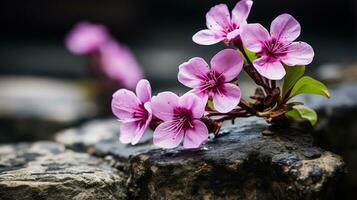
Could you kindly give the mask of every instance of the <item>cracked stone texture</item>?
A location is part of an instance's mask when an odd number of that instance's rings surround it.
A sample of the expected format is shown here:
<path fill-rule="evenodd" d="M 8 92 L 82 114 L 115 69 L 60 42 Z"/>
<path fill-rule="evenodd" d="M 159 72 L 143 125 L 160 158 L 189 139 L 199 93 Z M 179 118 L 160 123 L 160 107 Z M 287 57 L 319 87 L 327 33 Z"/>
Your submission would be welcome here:
<path fill-rule="evenodd" d="M 276 130 L 274 136 L 264 136 L 260 133 L 268 126 L 263 120 L 253 117 L 245 119 L 238 119 L 236 125 L 222 130 L 223 136 L 208 142 L 200 149 L 192 150 L 153 150 L 136 156 L 131 159 L 129 184 L 130 198 L 137 199 L 334 199 L 336 194 L 335 188 L 344 172 L 344 163 L 341 157 L 312 145 L 312 138 L 309 133 L 292 129 Z"/>
<path fill-rule="evenodd" d="M 25 200 L 40 199 L 56 200 L 61 199 L 76 199 L 74 200 L 84 199 L 88 200 L 95 199 L 126 199 L 126 189 L 124 186 L 126 179 L 126 175 L 109 166 L 102 160 L 92 157 L 88 154 L 78 153 L 66 149 L 63 145 L 51 142 L 38 142 L 34 143 L 20 143 L 12 145 L 4 145 L 0 146 L 0 199 L 4 200 L 21 199 Z"/>

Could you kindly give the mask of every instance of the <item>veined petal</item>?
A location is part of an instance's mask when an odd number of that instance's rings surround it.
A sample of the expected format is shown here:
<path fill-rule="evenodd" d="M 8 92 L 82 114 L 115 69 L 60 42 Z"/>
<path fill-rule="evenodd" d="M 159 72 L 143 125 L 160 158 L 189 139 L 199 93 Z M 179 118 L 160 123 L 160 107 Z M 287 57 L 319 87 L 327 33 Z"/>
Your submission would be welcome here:
<path fill-rule="evenodd" d="M 314 52 L 312 47 L 308 44 L 304 42 L 294 42 L 287 46 L 287 53 L 285 57 L 283 59 L 282 57 L 282 62 L 289 66 L 303 65 L 307 65 L 311 63 L 313 59 L 314 55 Z"/>
<path fill-rule="evenodd" d="M 239 87 L 236 85 L 229 83 L 227 83 L 223 85 L 219 93 L 214 94 L 213 99 L 214 106 L 217 111 L 221 113 L 226 113 L 232 110 L 239 104 L 241 96 L 241 92 Z"/>
<path fill-rule="evenodd" d="M 175 123 L 168 121 L 169 122 L 164 122 L 159 125 L 155 130 L 153 134 L 153 144 L 162 148 L 174 148 L 178 146 L 181 142 L 184 136 L 184 130 L 179 128 L 175 127 Z"/>
<path fill-rule="evenodd" d="M 193 129 L 190 129 L 186 130 L 184 138 L 184 144 L 183 142 L 184 148 L 198 148 L 202 143 L 208 139 L 208 130 L 205 124 L 199 120 L 194 120 L 193 123 Z"/>
<path fill-rule="evenodd" d="M 141 127 L 135 122 L 129 122 L 127 123 L 122 123 L 120 127 L 120 134 L 119 138 L 121 143 L 127 144 L 130 143 L 134 145 L 139 141 L 145 132 L 146 128 L 147 127 Z"/>
<path fill-rule="evenodd" d="M 253 1 L 251 0 L 242 0 L 238 2 L 232 11 L 232 19 L 235 24 L 240 25 L 241 23 L 246 21 L 250 12 L 251 8 L 253 4 Z"/>
<path fill-rule="evenodd" d="M 288 14 L 282 14 L 273 20 L 270 30 L 271 36 L 282 42 L 291 42 L 295 40 L 300 34 L 301 30 L 300 24 L 299 23 L 295 18 Z"/>
<path fill-rule="evenodd" d="M 286 73 L 284 68 L 280 61 L 278 60 L 273 60 L 268 57 L 260 57 L 262 58 L 256 59 L 253 63 L 253 64 L 257 71 L 263 76 L 271 80 L 280 80 L 284 77 Z"/>
<path fill-rule="evenodd" d="M 269 41 L 270 37 L 269 32 L 260 24 L 256 24 L 248 24 L 243 26 L 241 32 L 241 38 L 244 46 L 249 50 L 257 53 L 261 51 L 264 43 L 267 41 Z"/>
<path fill-rule="evenodd" d="M 225 39 L 224 34 L 223 34 L 218 31 L 211 30 L 207 29 L 197 32 L 192 38 L 192 40 L 196 43 L 202 45 L 210 45 L 215 44 L 219 42 L 224 40 Z"/>
<path fill-rule="evenodd" d="M 230 49 L 226 49 L 219 52 L 212 58 L 211 62 L 211 66 L 212 70 L 213 70 L 224 76 L 226 82 L 228 82 L 236 78 L 242 69 L 243 65 L 244 62 L 242 57 L 236 50 Z"/>
<path fill-rule="evenodd" d="M 239 37 L 241 30 L 240 29 L 236 29 L 228 33 L 227 34 L 226 38 L 230 41 L 231 41 Z"/>
<path fill-rule="evenodd" d="M 111 105 L 113 114 L 118 117 L 118 118 L 123 120 L 132 118 L 134 112 L 138 107 L 139 109 L 140 102 L 133 92 L 125 89 L 121 89 L 119 90 L 113 94 L 113 97 Z"/>
<path fill-rule="evenodd" d="M 178 77 L 179 82 L 188 87 L 193 88 L 199 86 L 202 80 L 207 74 L 209 71 L 208 65 L 203 58 L 195 57 L 184 63 L 179 66 L 179 70 Z"/>
<path fill-rule="evenodd" d="M 226 30 L 229 28 L 230 24 L 230 14 L 228 8 L 226 4 L 220 4 L 211 8 L 209 12 L 206 15 L 206 21 L 208 29 L 217 31 L 221 31 Z"/>
<path fill-rule="evenodd" d="M 205 111 L 205 108 L 206 102 L 202 101 L 199 97 L 194 94 L 190 93 L 187 93 L 180 97 L 179 102 L 179 106 L 187 109 L 192 111 L 193 117 L 194 118 L 201 118 L 203 115 Z"/>
<path fill-rule="evenodd" d="M 151 86 L 148 80 L 144 79 L 143 79 L 139 81 L 136 87 L 136 92 L 137 96 L 142 103 L 143 103 L 147 102 L 151 100 L 152 91 L 151 90 Z"/>
<path fill-rule="evenodd" d="M 152 98 L 151 103 L 151 107 L 154 115 L 160 119 L 165 121 L 170 120 L 173 118 L 173 112 L 174 108 L 178 106 L 179 98 L 177 95 L 171 92 L 162 92 Z"/>

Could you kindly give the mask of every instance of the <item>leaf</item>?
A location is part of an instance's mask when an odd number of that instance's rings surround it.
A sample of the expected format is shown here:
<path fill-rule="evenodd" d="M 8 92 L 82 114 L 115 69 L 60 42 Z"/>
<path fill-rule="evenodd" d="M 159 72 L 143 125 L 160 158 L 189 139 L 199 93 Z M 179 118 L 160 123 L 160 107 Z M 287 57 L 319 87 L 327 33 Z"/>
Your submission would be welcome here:
<path fill-rule="evenodd" d="M 256 58 L 257 58 L 256 53 L 253 52 L 248 50 L 249 49 L 244 48 L 244 50 L 247 56 L 252 63 Z M 244 60 L 244 62 L 248 62 L 247 61 L 243 53 L 239 50 L 238 51 L 242 56 Z"/>
<path fill-rule="evenodd" d="M 289 99 L 297 95 L 302 94 L 312 94 L 324 96 L 328 98 L 330 98 L 330 94 L 327 88 L 324 84 L 319 81 L 312 78 L 308 76 L 304 76 L 298 80 L 292 89 L 289 96 Z"/>
<path fill-rule="evenodd" d="M 297 106 L 293 106 L 291 110 L 285 113 L 285 116 L 289 117 L 287 118 L 299 119 L 308 120 L 313 127 L 316 124 L 318 116 L 317 115 L 315 111 L 305 106 L 301 105 L 295 105 Z"/>
<path fill-rule="evenodd" d="M 283 86 L 282 89 L 282 99 L 286 99 L 285 98 L 288 93 L 293 87 L 298 80 L 302 77 L 305 71 L 305 66 L 285 66 L 286 74 L 284 78 Z"/>
<path fill-rule="evenodd" d="M 212 100 L 208 100 L 207 102 L 207 106 L 212 110 L 215 110 L 214 105 Z"/>

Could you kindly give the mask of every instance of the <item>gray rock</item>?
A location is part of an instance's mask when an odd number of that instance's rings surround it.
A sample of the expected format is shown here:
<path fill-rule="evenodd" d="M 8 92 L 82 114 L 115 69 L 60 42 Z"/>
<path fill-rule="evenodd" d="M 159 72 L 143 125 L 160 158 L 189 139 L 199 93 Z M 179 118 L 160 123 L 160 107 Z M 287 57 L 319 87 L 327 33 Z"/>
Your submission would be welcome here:
<path fill-rule="evenodd" d="M 344 163 L 341 157 L 313 146 L 311 134 L 294 129 L 274 130 L 275 135 L 267 137 L 260 134 L 268 125 L 261 119 L 252 117 L 250 118 L 237 120 L 238 124 L 231 127 L 226 127 L 223 131 L 226 135 L 207 142 L 201 149 L 187 150 L 180 149 L 170 150 L 153 150 L 136 156 L 131 159 L 129 185 L 131 198 L 144 199 L 334 199 L 336 193 L 335 188 L 344 172 Z"/>
<path fill-rule="evenodd" d="M 96 105 L 90 97 L 88 92 L 78 84 L 68 81 L 55 79 L 34 77 L 16 77 L 6 76 L 0 78 L 0 132 L 2 136 L 0 142 L 30 141 L 39 140 L 45 140 L 51 138 L 52 134 L 66 127 L 72 126 L 86 119 L 88 119 L 96 115 L 97 109 Z"/>
<path fill-rule="evenodd" d="M 152 135 L 152 131 L 147 131 L 139 143 L 133 146 L 129 144 L 123 144 L 119 142 L 119 131 L 120 123 L 115 119 L 101 119 L 91 121 L 77 128 L 72 128 L 59 132 L 55 136 L 55 140 L 59 143 L 63 144 L 67 147 L 76 151 L 85 152 L 99 157 L 106 158 L 106 160 L 111 162 L 114 167 L 121 169 L 126 166 L 130 157 L 137 154 L 145 152 L 154 148 L 151 141 Z"/>
<path fill-rule="evenodd" d="M 126 188 L 124 187 L 126 179 L 126 175 L 119 171 L 110 167 L 102 160 L 89 156 L 88 154 L 78 153 L 68 150 L 62 145 L 50 142 L 39 142 L 35 143 L 22 143 L 11 145 L 4 145 L 0 146 L 0 199 L 22 199 L 26 200 L 39 199 L 57 200 L 60 199 L 117 199 L 126 199 Z"/>

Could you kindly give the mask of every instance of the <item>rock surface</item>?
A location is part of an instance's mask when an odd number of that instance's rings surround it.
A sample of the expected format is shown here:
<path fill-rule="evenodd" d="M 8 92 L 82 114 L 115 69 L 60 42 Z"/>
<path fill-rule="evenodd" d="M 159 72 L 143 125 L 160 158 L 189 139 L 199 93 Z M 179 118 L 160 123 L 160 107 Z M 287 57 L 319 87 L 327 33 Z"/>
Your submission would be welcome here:
<path fill-rule="evenodd" d="M 131 198 L 146 199 L 334 199 L 336 193 L 335 188 L 340 176 L 344 174 L 344 164 L 341 157 L 313 146 L 311 134 L 295 130 L 277 130 L 275 135 L 267 137 L 260 134 L 267 126 L 264 120 L 253 118 L 237 120 L 238 125 L 222 130 L 227 134 L 205 144 L 200 150 L 154 150 L 131 158 L 129 185 Z"/>
<path fill-rule="evenodd" d="M 73 128 L 58 132 L 55 136 L 55 140 L 59 143 L 63 144 L 69 148 L 78 151 L 83 151 L 100 157 L 104 157 L 108 155 L 114 156 L 116 158 L 122 160 L 127 160 L 130 156 L 138 154 L 149 150 L 154 148 L 151 142 L 152 132 L 147 131 L 141 140 L 137 145 L 127 145 L 119 143 L 119 131 L 120 123 L 115 119 L 101 119 L 88 122 L 77 128 Z"/>
<path fill-rule="evenodd" d="M 88 199 L 126 199 L 126 189 L 124 185 L 126 178 L 125 174 L 110 167 L 103 160 L 92 157 L 87 154 L 78 153 L 68 150 L 62 145 L 50 142 L 39 142 L 35 143 L 21 143 L 14 145 L 4 145 L 0 146 L 0 199 L 4 200 L 21 199 L 25 200 L 42 199 L 54 200 L 63 199 L 73 199 L 77 200 Z"/>

